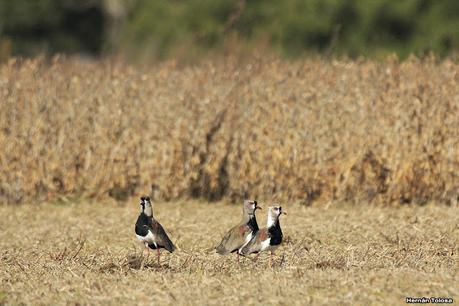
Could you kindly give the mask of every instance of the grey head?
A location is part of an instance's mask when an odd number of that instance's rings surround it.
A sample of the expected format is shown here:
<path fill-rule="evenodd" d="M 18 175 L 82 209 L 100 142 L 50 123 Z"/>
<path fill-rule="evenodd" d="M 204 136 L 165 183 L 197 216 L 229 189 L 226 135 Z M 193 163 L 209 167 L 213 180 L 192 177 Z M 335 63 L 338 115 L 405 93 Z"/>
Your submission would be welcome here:
<path fill-rule="evenodd" d="M 243 209 L 243 220 L 245 221 L 255 216 L 255 211 L 258 209 L 262 209 L 258 204 L 256 200 L 244 200 Z"/>
<path fill-rule="evenodd" d="M 282 207 L 280 206 L 271 206 L 270 208 L 269 206 L 268 212 L 267 227 L 269 228 L 277 223 L 281 214 L 286 214 L 282 209 Z"/>

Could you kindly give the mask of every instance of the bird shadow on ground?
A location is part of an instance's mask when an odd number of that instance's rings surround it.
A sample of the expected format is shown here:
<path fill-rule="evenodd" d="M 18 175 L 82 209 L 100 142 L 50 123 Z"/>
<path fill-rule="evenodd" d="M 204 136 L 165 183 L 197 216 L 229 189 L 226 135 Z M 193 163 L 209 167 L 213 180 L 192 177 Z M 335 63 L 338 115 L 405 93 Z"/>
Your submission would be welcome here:
<path fill-rule="evenodd" d="M 135 252 L 126 254 L 117 260 L 116 259 L 99 266 L 98 270 L 102 273 L 106 273 L 111 274 L 121 272 L 126 272 L 135 270 L 140 271 L 144 270 L 169 272 L 174 273 L 180 273 L 184 271 L 205 270 L 211 273 L 215 272 L 220 273 L 225 271 L 229 272 L 236 267 L 241 270 L 257 268 L 261 268 L 282 269 L 285 265 L 285 256 L 276 257 L 262 256 L 257 261 L 252 258 L 241 258 L 237 261 L 232 259 L 223 260 L 218 264 L 213 265 L 214 261 L 209 261 L 203 260 L 193 255 L 189 255 L 172 264 L 165 260 L 158 264 L 155 256 Z"/>
<path fill-rule="evenodd" d="M 145 256 L 141 254 L 136 253 L 134 254 L 129 254 L 127 255 L 117 262 L 115 261 L 108 262 L 105 264 L 99 267 L 99 271 L 103 273 L 114 273 L 121 270 L 145 270 L 149 269 L 160 270 L 166 270 L 170 269 L 169 265 L 162 263 L 158 264 L 153 257 L 149 256 Z"/>
<path fill-rule="evenodd" d="M 124 263 L 123 261 L 123 267 L 136 270 L 147 269 L 166 269 L 170 268 L 168 264 L 157 263 L 154 257 L 150 256 L 145 256 L 142 254 L 134 253 L 136 254 L 128 254 Z M 142 268 L 142 264 L 143 262 L 143 266 Z"/>

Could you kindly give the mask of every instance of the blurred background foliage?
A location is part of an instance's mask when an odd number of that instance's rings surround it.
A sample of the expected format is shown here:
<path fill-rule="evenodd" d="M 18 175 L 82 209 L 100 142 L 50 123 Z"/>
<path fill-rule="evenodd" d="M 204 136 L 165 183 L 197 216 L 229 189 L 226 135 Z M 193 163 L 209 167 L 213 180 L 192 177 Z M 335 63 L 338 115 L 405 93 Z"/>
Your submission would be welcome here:
<path fill-rule="evenodd" d="M 395 52 L 402 58 L 410 54 L 422 55 L 431 52 L 443 56 L 455 53 L 459 46 L 459 1 L 454 0 L 298 0 L 73 0 L 0 0 L 0 58 L 15 55 L 33 56 L 37 54 L 74 53 L 92 56 L 119 53 L 138 58 L 197 57 L 214 52 L 251 52 L 255 50 L 264 50 L 291 57 L 315 54 L 356 56 L 384 57 Z"/>

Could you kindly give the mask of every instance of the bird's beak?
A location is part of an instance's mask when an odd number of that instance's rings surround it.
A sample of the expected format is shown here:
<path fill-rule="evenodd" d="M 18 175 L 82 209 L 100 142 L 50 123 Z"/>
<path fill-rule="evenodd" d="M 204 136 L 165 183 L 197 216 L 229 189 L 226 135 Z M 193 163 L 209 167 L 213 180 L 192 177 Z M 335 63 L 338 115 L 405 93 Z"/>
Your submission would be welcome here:
<path fill-rule="evenodd" d="M 258 209 L 262 210 L 262 207 L 258 206 L 256 206 L 255 210 Z"/>
<path fill-rule="evenodd" d="M 282 212 L 281 214 L 287 215 L 287 213 L 283 211 Z"/>

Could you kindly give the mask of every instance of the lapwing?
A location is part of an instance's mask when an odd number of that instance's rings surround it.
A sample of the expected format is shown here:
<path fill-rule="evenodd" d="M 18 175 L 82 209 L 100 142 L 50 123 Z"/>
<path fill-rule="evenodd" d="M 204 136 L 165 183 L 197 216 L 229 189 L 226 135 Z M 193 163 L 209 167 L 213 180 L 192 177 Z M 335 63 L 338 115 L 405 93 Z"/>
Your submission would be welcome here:
<path fill-rule="evenodd" d="M 144 196 L 140 198 L 140 214 L 137 220 L 135 227 L 135 232 L 138 240 L 144 244 L 146 250 L 148 251 L 156 249 L 157 251 L 157 257 L 158 265 L 160 262 L 160 249 L 163 248 L 172 253 L 176 248 L 168 236 L 160 223 L 154 219 L 153 214 L 152 205 L 149 196 Z"/>
<path fill-rule="evenodd" d="M 268 211 L 267 227 L 259 230 L 255 235 L 245 246 L 240 249 L 239 254 L 246 256 L 253 253 L 257 254 L 255 261 L 261 252 L 266 251 L 271 251 L 271 256 L 282 242 L 283 236 L 279 221 L 280 214 L 287 214 L 282 211 L 282 206 L 271 206 Z M 271 263 L 271 257 L 270 260 Z"/>
<path fill-rule="evenodd" d="M 257 201 L 253 200 L 245 200 L 243 207 L 243 214 L 241 223 L 240 223 L 229 230 L 220 243 L 216 248 L 216 252 L 222 255 L 226 255 L 230 253 L 236 252 L 238 261 L 239 259 L 239 250 L 247 244 L 255 235 L 259 229 L 256 219 L 255 212 L 258 209 L 262 209 L 258 205 Z"/>

